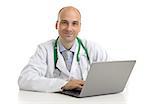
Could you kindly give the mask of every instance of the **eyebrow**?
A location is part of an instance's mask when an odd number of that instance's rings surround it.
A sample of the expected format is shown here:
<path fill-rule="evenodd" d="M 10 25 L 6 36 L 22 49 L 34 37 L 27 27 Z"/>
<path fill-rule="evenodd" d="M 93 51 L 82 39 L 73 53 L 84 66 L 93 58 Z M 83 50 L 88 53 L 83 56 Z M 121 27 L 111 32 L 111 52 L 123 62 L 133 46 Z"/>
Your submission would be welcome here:
<path fill-rule="evenodd" d="M 62 20 L 64 19 L 60 20 L 61 21 L 68 21 L 66 20 Z"/>
<path fill-rule="evenodd" d="M 80 21 L 75 21 L 77 20 L 71 22 L 75 22 L 80 23 Z M 62 20 L 64 19 L 60 20 L 61 21 L 68 21 L 66 20 Z"/>
<path fill-rule="evenodd" d="M 79 24 L 79 21 L 72 21 L 74 22 L 78 22 Z"/>

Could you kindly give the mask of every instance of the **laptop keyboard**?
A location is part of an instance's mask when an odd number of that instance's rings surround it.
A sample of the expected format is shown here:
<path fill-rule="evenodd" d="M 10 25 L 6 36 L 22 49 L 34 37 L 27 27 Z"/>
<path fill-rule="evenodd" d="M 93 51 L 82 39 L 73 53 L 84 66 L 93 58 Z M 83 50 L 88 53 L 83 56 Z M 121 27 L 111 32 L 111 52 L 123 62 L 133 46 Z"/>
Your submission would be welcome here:
<path fill-rule="evenodd" d="M 61 92 L 64 94 L 65 94 L 73 96 L 79 96 L 81 91 L 82 90 L 65 90 Z"/>

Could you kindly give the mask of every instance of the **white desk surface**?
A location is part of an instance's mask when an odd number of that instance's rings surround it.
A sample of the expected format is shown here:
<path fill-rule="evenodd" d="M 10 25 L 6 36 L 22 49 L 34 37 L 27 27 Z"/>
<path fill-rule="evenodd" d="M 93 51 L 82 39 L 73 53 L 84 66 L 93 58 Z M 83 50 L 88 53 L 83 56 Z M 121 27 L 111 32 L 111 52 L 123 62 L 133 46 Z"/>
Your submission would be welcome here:
<path fill-rule="evenodd" d="M 66 95 L 61 94 L 57 93 L 45 93 L 35 92 L 23 91 L 19 91 L 18 94 L 18 100 L 19 104 L 29 103 L 30 104 L 39 104 L 43 103 L 46 104 L 44 103 L 63 104 L 71 103 L 74 104 L 82 104 L 95 103 L 99 103 L 108 104 L 106 103 L 113 104 L 124 104 L 126 103 L 125 96 L 123 93 L 108 95 L 101 96 L 97 96 L 82 98 L 77 98 Z"/>
<path fill-rule="evenodd" d="M 21 104 L 28 103 L 33 104 L 50 103 L 56 104 L 57 103 L 64 104 L 68 103 L 77 104 L 86 103 L 84 104 L 93 103 L 99 103 L 108 104 L 106 103 L 113 104 L 126 104 L 126 98 L 124 94 L 123 93 L 108 95 L 101 96 L 97 96 L 82 98 L 77 98 L 61 94 L 57 93 L 47 93 L 33 92 L 23 91 L 19 91 L 18 96 L 18 103 Z"/>
<path fill-rule="evenodd" d="M 134 90 L 132 90 L 133 92 L 132 93 L 128 93 L 127 90 L 129 91 L 129 89 L 125 89 L 122 93 L 114 94 L 107 95 L 97 96 L 82 98 L 77 98 L 66 95 L 61 94 L 57 93 L 44 93 L 38 92 L 22 91 L 18 91 L 18 104 L 69 104 L 67 103 L 72 104 L 92 104 L 90 103 L 95 104 L 141 104 L 143 102 L 147 102 L 148 100 L 149 99 L 145 100 L 143 99 L 145 99 L 144 95 L 136 95 L 138 94 L 134 92 Z"/>

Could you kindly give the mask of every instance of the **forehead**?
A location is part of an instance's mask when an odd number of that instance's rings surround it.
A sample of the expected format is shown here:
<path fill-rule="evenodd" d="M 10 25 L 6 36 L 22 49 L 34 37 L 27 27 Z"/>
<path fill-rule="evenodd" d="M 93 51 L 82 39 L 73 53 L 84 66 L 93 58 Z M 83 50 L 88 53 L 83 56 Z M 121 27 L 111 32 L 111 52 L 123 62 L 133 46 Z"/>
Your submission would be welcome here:
<path fill-rule="evenodd" d="M 61 10 L 59 14 L 59 18 L 57 19 L 61 20 L 74 21 L 80 21 L 81 17 L 79 11 L 73 8 L 65 8 Z"/>

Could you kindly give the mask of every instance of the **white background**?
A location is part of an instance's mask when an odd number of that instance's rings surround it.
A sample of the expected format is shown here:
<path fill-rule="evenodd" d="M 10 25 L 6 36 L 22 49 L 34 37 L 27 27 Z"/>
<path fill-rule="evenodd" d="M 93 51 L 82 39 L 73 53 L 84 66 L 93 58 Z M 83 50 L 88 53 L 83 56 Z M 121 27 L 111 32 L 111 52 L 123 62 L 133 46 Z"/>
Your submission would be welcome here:
<path fill-rule="evenodd" d="M 55 30 L 55 22 L 57 18 L 57 14 L 59 10 L 64 6 L 71 5 L 77 7 L 81 11 L 82 17 L 82 30 L 78 36 L 96 42 L 102 46 L 107 50 L 109 55 L 115 60 L 135 59 L 137 62 L 132 73 L 126 88 L 122 95 L 125 96 L 125 100 L 121 101 L 124 104 L 133 104 L 150 103 L 149 99 L 150 87 L 150 66 L 149 62 L 150 54 L 149 40 L 150 30 L 150 4 L 149 0 L 0 0 L 0 93 L 1 97 L 0 101 L 4 103 L 14 103 L 24 104 L 19 97 L 19 92 L 17 82 L 18 77 L 22 69 L 27 63 L 32 54 L 34 53 L 38 44 L 57 37 L 57 30 Z M 102 101 L 103 103 L 108 101 Z"/>

